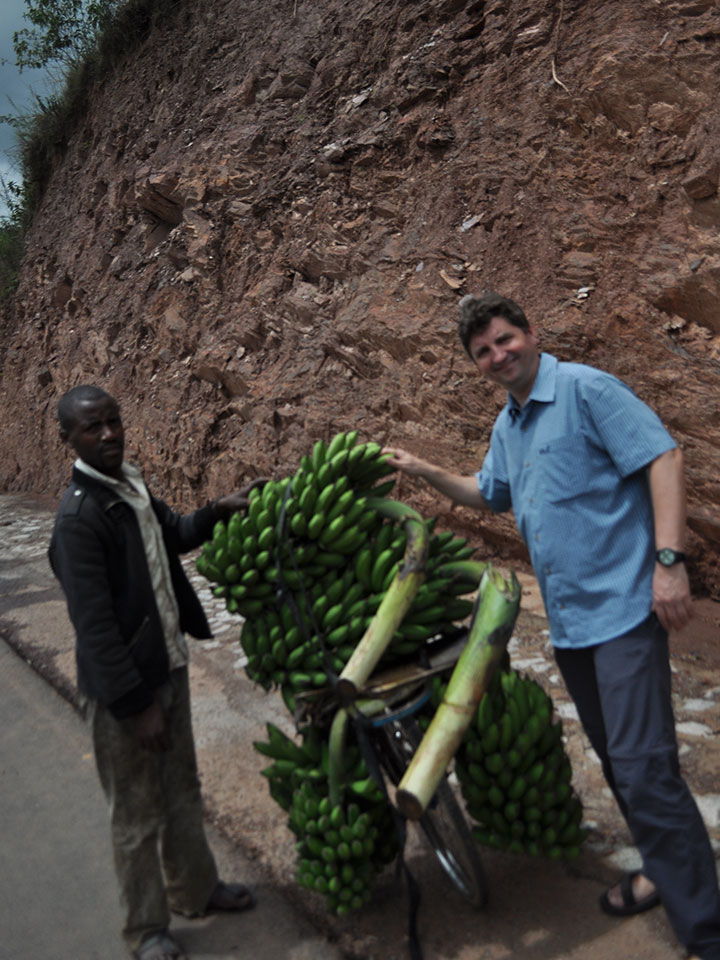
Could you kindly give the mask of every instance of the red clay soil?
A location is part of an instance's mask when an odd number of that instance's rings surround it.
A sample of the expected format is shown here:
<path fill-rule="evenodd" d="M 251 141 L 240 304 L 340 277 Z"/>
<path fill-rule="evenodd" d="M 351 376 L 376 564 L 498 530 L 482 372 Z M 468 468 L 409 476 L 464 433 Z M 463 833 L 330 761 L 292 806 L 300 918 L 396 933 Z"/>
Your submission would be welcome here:
<path fill-rule="evenodd" d="M 79 382 L 100 382 L 121 398 L 130 430 L 130 449 L 159 493 L 187 507 L 259 474 L 286 474 L 314 440 L 349 426 L 469 471 L 481 460 L 503 394 L 478 379 L 455 338 L 459 296 L 492 288 L 516 298 L 540 328 L 543 346 L 561 358 L 594 363 L 621 376 L 658 411 L 685 451 L 689 480 L 692 574 L 697 592 L 720 598 L 720 232 L 719 167 L 720 10 L 713 1 L 456 0 L 287 2 L 217 0 L 210 6 L 179 2 L 171 20 L 157 23 L 143 46 L 91 94 L 89 111 L 58 146 L 54 166 L 33 224 L 16 295 L 2 307 L 0 489 L 57 495 L 67 475 L 67 457 L 58 442 L 53 408 L 61 392 Z M 510 517 L 473 522 L 490 556 L 517 560 L 525 554 Z M 458 510 L 442 518 L 461 532 L 471 517 Z M 419 508 L 431 507 L 425 493 L 409 491 Z"/>

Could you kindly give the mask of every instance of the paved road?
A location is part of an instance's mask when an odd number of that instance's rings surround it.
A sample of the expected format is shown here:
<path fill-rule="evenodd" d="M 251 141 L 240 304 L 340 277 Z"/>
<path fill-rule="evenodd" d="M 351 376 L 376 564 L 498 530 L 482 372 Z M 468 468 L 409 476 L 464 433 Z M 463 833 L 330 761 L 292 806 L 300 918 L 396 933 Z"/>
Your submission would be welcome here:
<path fill-rule="evenodd" d="M 48 568 L 46 552 L 54 514 L 44 506 L 16 493 L 0 495 L 0 638 L 8 638 L 14 650 L 0 648 L 0 800 L 2 867 L 0 874 L 0 960 L 110 960 L 126 955 L 117 931 L 119 925 L 106 831 L 106 817 L 81 720 L 54 691 L 75 696 L 74 639 L 61 593 Z M 379 878 L 374 902 L 342 922 L 329 916 L 320 897 L 300 890 L 294 883 L 294 850 L 283 812 L 268 800 L 266 783 L 259 773 L 265 761 L 251 748 L 269 719 L 281 726 L 289 722 L 280 697 L 257 689 L 246 677 L 235 622 L 227 623 L 206 590 L 200 589 L 217 639 L 193 645 L 191 676 L 195 732 L 208 817 L 223 833 L 209 832 L 224 877 L 249 881 L 258 892 L 259 906 L 251 914 L 180 923 L 175 932 L 195 960 L 337 960 L 341 955 L 359 960 L 407 960 L 407 897 L 389 869 Z M 596 903 L 602 888 L 637 858 L 601 779 L 597 762 L 587 748 L 550 656 L 545 622 L 529 612 L 511 644 L 514 666 L 544 681 L 565 724 L 568 749 L 593 833 L 581 858 L 572 866 L 484 850 L 483 857 L 491 884 L 491 908 L 478 914 L 457 895 L 422 842 L 411 846 L 410 859 L 423 893 L 419 930 L 426 960 L 599 960 L 674 960 L 682 955 L 660 909 L 618 924 L 601 914 Z M 720 795 L 716 795 L 720 742 L 713 734 L 720 721 L 720 689 L 717 667 L 696 644 L 674 661 L 684 765 L 689 769 L 713 838 L 720 843 Z M 30 672 L 13 651 L 20 651 L 49 684 Z"/>
<path fill-rule="evenodd" d="M 95 777 L 94 767 L 82 725 L 75 712 L 3 642 L 0 646 L 0 820 L 2 824 L 3 868 L 0 872 L 1 960 L 66 960 L 72 956 L 90 960 L 124 960 L 128 956 L 119 938 L 106 935 L 120 928 L 120 916 L 112 871 L 106 811 Z"/>
<path fill-rule="evenodd" d="M 2 869 L 0 873 L 0 960 L 127 960 L 127 952 L 118 933 L 121 924 L 108 835 L 107 811 L 97 781 L 86 729 L 75 711 L 6 644 L 0 641 L 0 822 L 2 826 Z M 225 874 L 252 880 L 260 902 L 254 913 L 177 922 L 175 933 L 196 960 L 222 960 L 232 958 L 312 960 L 337 960 L 338 954 L 278 896 L 268 889 L 256 870 L 212 830 L 211 841 Z"/>

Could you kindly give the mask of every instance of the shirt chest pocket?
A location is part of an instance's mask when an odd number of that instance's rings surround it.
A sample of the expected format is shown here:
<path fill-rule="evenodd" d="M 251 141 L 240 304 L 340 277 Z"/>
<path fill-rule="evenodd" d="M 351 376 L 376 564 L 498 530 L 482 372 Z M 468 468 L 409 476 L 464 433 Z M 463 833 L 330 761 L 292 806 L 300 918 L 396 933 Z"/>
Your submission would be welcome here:
<path fill-rule="evenodd" d="M 591 458 L 586 439 L 581 432 L 557 438 L 539 446 L 536 452 L 535 459 L 544 498 L 550 502 L 559 502 L 577 497 L 587 492 L 590 484 L 591 470 Z"/>

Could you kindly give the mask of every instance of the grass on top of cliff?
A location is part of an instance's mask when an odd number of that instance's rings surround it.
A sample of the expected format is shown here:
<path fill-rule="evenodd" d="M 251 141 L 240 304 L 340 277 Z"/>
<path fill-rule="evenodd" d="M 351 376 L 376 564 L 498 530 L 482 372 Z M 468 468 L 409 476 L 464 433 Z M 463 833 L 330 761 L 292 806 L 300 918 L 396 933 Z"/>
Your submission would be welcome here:
<path fill-rule="evenodd" d="M 11 191 L 20 189 L 14 184 L 7 185 L 2 180 L 2 191 L 10 214 L 0 219 L 0 299 L 4 299 L 10 295 L 16 286 L 18 273 L 24 250 L 24 230 L 21 224 L 21 218 L 17 203 Z"/>
<path fill-rule="evenodd" d="M 56 91 L 47 97 L 35 97 L 32 109 L 24 115 L 0 117 L 14 128 L 17 157 L 22 176 L 22 185 L 0 183 L 10 213 L 0 221 L 0 299 L 9 296 L 15 288 L 24 250 L 24 238 L 49 180 L 55 159 L 64 152 L 73 133 L 86 114 L 91 89 L 105 80 L 120 61 L 144 42 L 153 27 L 163 24 L 182 6 L 183 0 L 26 0 L 26 19 L 34 26 L 14 33 L 13 41 L 17 67 L 47 67 L 57 76 Z"/>

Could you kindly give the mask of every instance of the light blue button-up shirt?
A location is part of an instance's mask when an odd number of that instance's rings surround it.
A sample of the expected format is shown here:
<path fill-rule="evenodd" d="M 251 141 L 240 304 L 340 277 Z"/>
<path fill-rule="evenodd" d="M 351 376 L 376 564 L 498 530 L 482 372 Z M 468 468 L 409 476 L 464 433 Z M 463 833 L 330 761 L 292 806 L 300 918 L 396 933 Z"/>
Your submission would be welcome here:
<path fill-rule="evenodd" d="M 549 354 L 541 354 L 537 376 L 528 400 L 521 409 L 511 396 L 495 422 L 488 453 L 478 476 L 479 491 L 494 511 L 514 510 L 517 525 L 527 545 L 548 613 L 552 642 L 559 647 L 583 647 L 618 637 L 644 620 L 650 614 L 655 553 L 653 518 L 646 468 L 656 458 L 676 445 L 655 413 L 636 397 L 630 388 L 611 375 L 584 365 L 561 362 Z"/>

